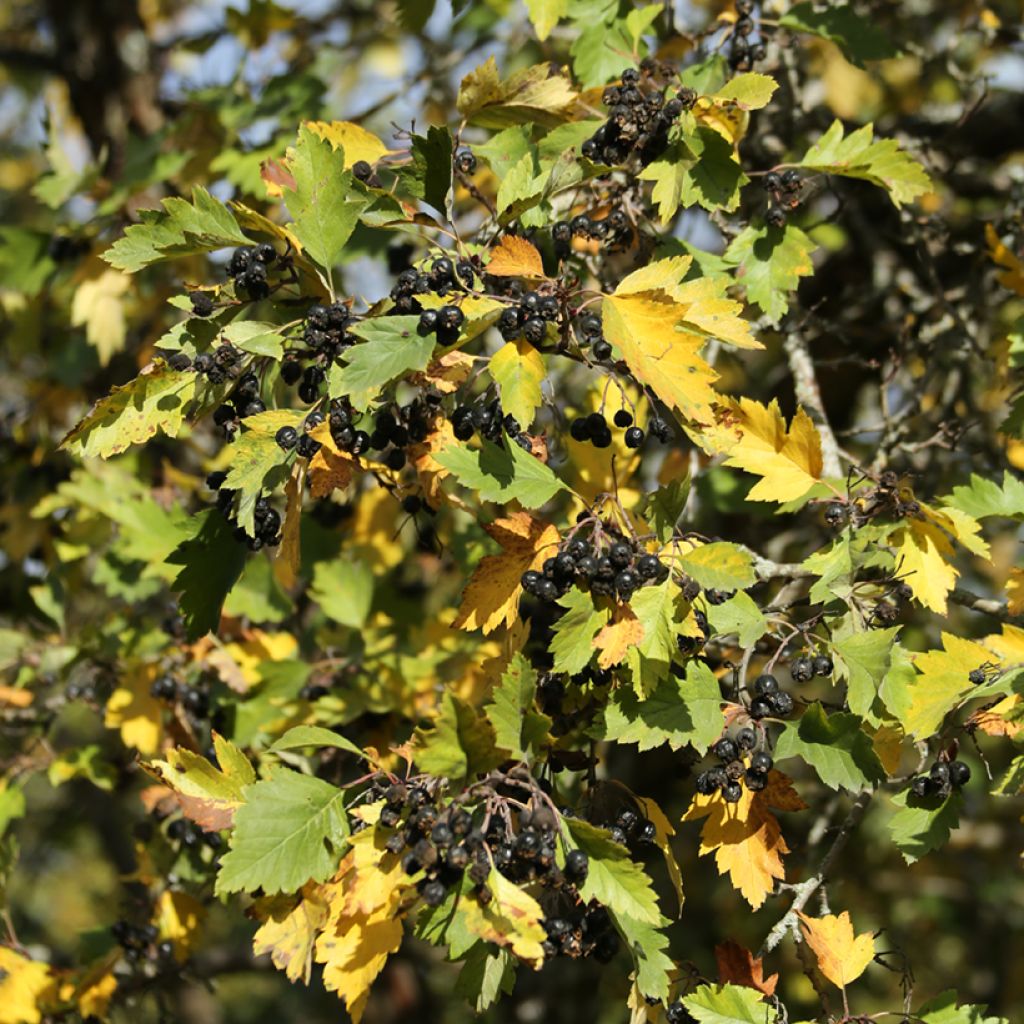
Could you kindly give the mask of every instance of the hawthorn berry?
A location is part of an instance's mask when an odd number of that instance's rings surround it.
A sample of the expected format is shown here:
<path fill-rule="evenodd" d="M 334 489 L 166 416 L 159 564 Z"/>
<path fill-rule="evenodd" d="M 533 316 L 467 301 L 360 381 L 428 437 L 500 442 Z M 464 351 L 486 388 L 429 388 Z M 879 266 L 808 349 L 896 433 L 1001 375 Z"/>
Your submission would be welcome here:
<path fill-rule="evenodd" d="M 828 677 L 832 675 L 834 670 L 834 663 L 830 656 L 822 654 L 817 656 L 813 659 L 813 667 L 814 675 L 820 677 Z"/>
<path fill-rule="evenodd" d="M 755 680 L 753 686 L 754 693 L 758 696 L 762 696 L 773 693 L 778 691 L 779 685 L 777 678 L 770 674 L 761 674 Z"/>

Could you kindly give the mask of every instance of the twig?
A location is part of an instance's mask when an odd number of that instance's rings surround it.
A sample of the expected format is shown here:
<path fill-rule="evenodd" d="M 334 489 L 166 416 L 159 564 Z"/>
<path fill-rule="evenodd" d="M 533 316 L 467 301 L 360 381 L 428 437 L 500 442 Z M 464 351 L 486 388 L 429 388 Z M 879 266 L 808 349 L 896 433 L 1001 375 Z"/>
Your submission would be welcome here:
<path fill-rule="evenodd" d="M 825 413 L 822 399 L 813 363 L 804 337 L 799 330 L 789 329 L 784 340 L 784 347 L 793 376 L 797 400 L 807 410 L 818 429 L 821 439 L 823 472 L 826 477 L 839 477 L 843 475 L 837 440 Z"/>

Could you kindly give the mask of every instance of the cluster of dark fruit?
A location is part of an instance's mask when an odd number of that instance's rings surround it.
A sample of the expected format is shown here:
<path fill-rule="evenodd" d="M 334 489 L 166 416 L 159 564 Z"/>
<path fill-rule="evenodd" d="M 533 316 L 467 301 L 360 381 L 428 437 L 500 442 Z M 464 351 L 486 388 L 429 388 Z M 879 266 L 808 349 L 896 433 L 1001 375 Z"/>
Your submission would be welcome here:
<path fill-rule="evenodd" d="M 343 349 L 351 345 L 356 340 L 345 331 L 352 320 L 351 310 L 344 302 L 338 301 L 329 306 L 315 304 L 308 310 L 303 326 L 303 348 L 290 350 L 281 365 L 281 378 L 289 387 L 298 383 L 298 394 L 301 401 L 311 404 L 319 400 L 322 385 L 326 377 L 326 368 L 333 363 Z"/>
<path fill-rule="evenodd" d="M 603 324 L 600 316 L 593 313 L 586 313 L 577 321 L 575 334 L 581 349 L 590 346 L 593 359 L 600 362 L 608 360 L 613 354 L 612 345 L 603 337 Z"/>
<path fill-rule="evenodd" d="M 440 257 L 432 261 L 429 271 L 408 268 L 400 273 L 390 294 L 394 304 L 391 312 L 397 315 L 420 313 L 424 310 L 416 295 L 432 293 L 442 297 L 462 285 L 471 287 L 475 280 L 475 271 L 472 263 L 466 259 L 454 263 L 447 257 Z"/>
<path fill-rule="evenodd" d="M 192 360 L 185 352 L 178 352 L 169 357 L 168 364 L 175 370 L 187 370 L 190 366 L 198 374 L 206 377 L 211 384 L 221 384 L 237 375 L 242 356 L 241 352 L 232 345 L 225 342 L 211 353 L 207 352 L 200 353 Z"/>
<path fill-rule="evenodd" d="M 749 727 L 740 730 L 734 738 L 723 737 L 712 746 L 711 753 L 719 759 L 719 764 L 698 774 L 695 785 L 697 792 L 707 796 L 720 791 L 725 802 L 738 802 L 741 798 L 743 784 L 752 792 L 760 792 L 766 788 L 770 772 L 773 766 L 773 758 L 765 751 L 754 751 L 757 741 L 755 731 Z M 749 764 L 745 764 L 743 758 L 746 752 L 750 752 Z"/>
<path fill-rule="evenodd" d="M 525 292 L 520 296 L 516 305 L 508 306 L 503 309 L 497 323 L 498 329 L 504 340 L 511 341 L 521 336 L 534 347 L 542 346 L 546 336 L 548 324 L 557 322 L 560 315 L 560 308 L 558 300 L 554 295 L 543 295 L 533 290 Z"/>
<path fill-rule="evenodd" d="M 214 423 L 222 429 L 226 438 L 230 440 L 238 429 L 241 420 L 247 417 L 256 415 L 265 411 L 267 407 L 260 397 L 260 382 L 258 376 L 250 371 L 239 377 L 230 399 L 216 408 L 213 415 Z"/>
<path fill-rule="evenodd" d="M 748 710 L 751 718 L 757 721 L 770 716 L 780 718 L 788 717 L 794 709 L 794 701 L 791 695 L 780 689 L 778 681 L 775 676 L 766 673 L 759 676 L 754 680 L 753 687 L 754 696 Z"/>
<path fill-rule="evenodd" d="M 150 695 L 155 699 L 167 702 L 180 701 L 183 708 L 193 716 L 200 719 L 209 716 L 209 697 L 206 690 L 179 682 L 172 675 L 164 675 L 159 677 L 151 684 Z"/>
<path fill-rule="evenodd" d="M 92 683 L 84 683 L 72 682 L 66 687 L 65 694 L 67 699 L 72 701 L 81 699 L 89 703 L 95 703 L 99 698 L 99 693 L 96 686 Z"/>
<path fill-rule="evenodd" d="M 795 169 L 787 169 L 781 175 L 775 172 L 770 172 L 765 175 L 763 185 L 769 197 L 769 204 L 766 215 L 766 221 L 771 227 L 782 228 L 786 223 L 788 214 L 798 208 L 800 204 L 801 177 Z"/>
<path fill-rule="evenodd" d="M 755 42 L 750 38 L 756 29 L 751 16 L 754 8 L 754 0 L 737 0 L 736 4 L 737 18 L 731 39 L 729 58 L 730 67 L 738 71 L 750 71 L 756 61 L 762 61 L 766 55 L 766 49 L 763 42 Z"/>
<path fill-rule="evenodd" d="M 620 940 L 607 909 L 594 899 L 585 905 L 579 898 L 562 900 L 560 895 L 559 902 L 570 903 L 565 909 L 560 908 L 555 912 L 558 916 L 546 916 L 542 923 L 547 936 L 542 945 L 546 959 L 561 956 L 577 959 L 592 956 L 600 963 L 605 964 L 611 961 L 619 950 Z M 586 857 L 581 851 L 575 850 L 568 853 L 567 862 L 576 856 Z"/>
<path fill-rule="evenodd" d="M 213 831 L 205 831 L 186 818 L 182 817 L 174 820 L 167 826 L 167 837 L 172 841 L 178 843 L 184 848 L 192 849 L 202 845 L 214 851 L 220 850 L 223 845 L 223 840 L 219 832 Z"/>
<path fill-rule="evenodd" d="M 529 570 L 522 575 L 521 584 L 525 591 L 543 601 L 555 601 L 574 586 L 587 587 L 594 595 L 615 596 L 626 602 L 643 585 L 664 582 L 670 571 L 656 555 L 650 554 L 620 535 L 602 536 L 589 541 L 580 536 L 574 536 L 561 544 L 557 552 L 545 561 L 541 571 Z"/>
<path fill-rule="evenodd" d="M 598 411 L 575 418 L 570 425 L 570 433 L 574 440 L 583 443 L 589 442 L 598 449 L 608 448 L 612 442 L 611 429 L 604 415 Z M 646 435 L 643 429 L 635 425 L 633 414 L 625 409 L 619 409 L 613 416 L 613 425 L 625 430 L 624 441 L 627 448 L 636 449 L 642 445 Z M 667 441 L 671 436 L 667 423 L 656 417 L 651 422 L 651 431 L 659 440 Z"/>
<path fill-rule="evenodd" d="M 961 788 L 968 782 L 971 776 L 970 767 L 964 762 L 958 760 L 946 761 L 935 761 L 927 775 L 922 774 L 913 779 L 910 787 L 913 794 L 920 798 L 935 797 L 946 798 L 952 790 Z"/>
<path fill-rule="evenodd" d="M 667 1024 L 697 1024 L 696 1019 L 685 1006 L 682 1001 L 677 999 L 672 1002 L 666 1009 L 665 1016 Z"/>
<path fill-rule="evenodd" d="M 147 957 L 168 961 L 174 959 L 174 944 L 168 940 L 157 942 L 159 931 L 157 927 L 150 923 L 143 925 L 135 925 L 123 919 L 115 922 L 110 930 L 114 938 L 123 949 L 125 957 L 129 962 L 135 963 Z"/>
<path fill-rule="evenodd" d="M 458 306 L 449 304 L 436 309 L 426 309 L 420 314 L 417 331 L 421 336 L 425 337 L 431 334 L 435 334 L 439 343 L 446 345 L 454 344 L 458 339 L 459 331 L 465 320 L 465 315 Z"/>
<path fill-rule="evenodd" d="M 544 713 L 551 716 L 560 715 L 567 692 L 565 679 L 575 687 L 592 686 L 598 688 L 609 685 L 614 678 L 611 670 L 592 665 L 588 665 L 577 674 L 569 676 L 552 672 L 541 672 L 538 676 L 536 695 L 539 708 Z M 560 734 L 553 728 L 554 735 Z"/>
<path fill-rule="evenodd" d="M 266 546 L 277 546 L 280 542 L 281 515 L 270 504 L 266 498 L 260 496 L 255 503 L 254 514 L 255 536 L 250 537 L 241 525 L 236 525 L 234 535 L 238 542 L 247 544 L 250 550 L 257 551 Z M 237 491 L 223 487 L 227 474 L 223 471 L 216 471 L 209 474 L 206 479 L 206 486 L 217 492 L 216 507 L 230 524 L 236 522 L 234 510 L 234 502 Z"/>
<path fill-rule="evenodd" d="M 50 259 L 57 263 L 65 262 L 76 259 L 85 254 L 89 248 L 89 242 L 83 238 L 76 238 L 67 234 L 57 233 L 50 237 L 47 247 L 47 253 Z"/>
<path fill-rule="evenodd" d="M 710 624 L 705 613 L 697 608 L 693 612 L 694 618 L 701 632 L 701 637 L 677 634 L 676 640 L 678 649 L 684 657 L 689 658 L 698 654 L 705 646 L 712 635 Z M 680 675 L 684 674 L 684 670 L 680 668 Z M 688 596 L 684 589 L 684 597 Z"/>
<path fill-rule="evenodd" d="M 272 244 L 265 242 L 253 247 L 240 247 L 233 252 L 227 267 L 228 276 L 233 278 L 236 293 L 241 293 L 253 300 L 265 299 L 270 293 L 270 286 L 268 280 L 268 269 L 278 261 L 278 253 Z"/>
<path fill-rule="evenodd" d="M 628 807 L 620 810 L 610 822 L 603 823 L 602 827 L 608 828 L 613 840 L 621 845 L 626 846 L 635 853 L 638 847 L 649 846 L 657 841 L 657 831 L 654 823 L 634 809 Z"/>
<path fill-rule="evenodd" d="M 691 109 L 698 96 L 692 89 L 684 88 L 674 97 L 668 99 L 664 88 L 651 87 L 651 75 L 645 66 L 643 72 L 631 68 L 623 72 L 620 85 L 606 88 L 601 99 L 609 109 L 608 118 L 582 146 L 582 153 L 589 160 L 615 166 L 623 164 L 633 153 L 637 154 L 640 164 L 646 165 L 661 156 L 668 146 L 670 128 L 684 110 Z"/>
<path fill-rule="evenodd" d="M 622 208 L 614 208 L 603 218 L 594 218 L 585 213 L 576 214 L 570 221 L 559 221 L 552 225 L 551 231 L 553 247 L 556 255 L 560 260 L 570 256 L 573 237 L 604 242 L 607 249 L 613 249 L 625 247 L 631 242 L 634 232 L 630 219 Z"/>
<path fill-rule="evenodd" d="M 523 432 L 519 423 L 511 414 L 505 414 L 498 398 L 489 400 L 481 399 L 472 404 L 461 404 L 454 409 L 450 417 L 453 434 L 459 441 L 467 441 L 478 431 L 482 438 L 496 443 L 500 442 L 502 435 L 506 434 L 527 451 L 532 450 L 529 436 Z"/>
<path fill-rule="evenodd" d="M 790 667 L 790 674 L 795 682 L 806 682 L 817 676 L 824 678 L 830 677 L 834 670 L 834 664 L 832 658 L 824 653 L 814 656 L 802 655 L 794 659 Z"/>

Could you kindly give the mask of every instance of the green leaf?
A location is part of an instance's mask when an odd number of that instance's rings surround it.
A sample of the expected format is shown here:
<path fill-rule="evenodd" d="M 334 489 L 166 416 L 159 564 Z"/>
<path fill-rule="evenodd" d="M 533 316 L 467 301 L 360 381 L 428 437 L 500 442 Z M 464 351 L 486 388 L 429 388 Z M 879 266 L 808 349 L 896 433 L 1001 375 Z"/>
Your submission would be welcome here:
<path fill-rule="evenodd" d="M 471 449 L 460 445 L 447 448 L 435 456 L 436 461 L 451 472 L 461 485 L 476 492 L 480 500 L 505 504 L 514 499 L 526 508 L 535 509 L 543 505 L 565 486 L 543 462 L 521 448 L 513 441 L 506 441 L 502 447 L 485 440 L 479 449 Z"/>
<path fill-rule="evenodd" d="M 745 288 L 748 301 L 757 305 L 773 323 L 778 323 L 789 309 L 789 294 L 797 288 L 800 278 L 814 273 L 811 256 L 818 246 L 800 229 L 791 223 L 782 228 L 766 226 L 760 228 L 748 227 L 733 239 L 725 254 L 725 258 L 737 266 L 737 279 Z"/>
<path fill-rule="evenodd" d="M 343 801 L 344 792 L 322 780 L 279 768 L 269 778 L 244 788 L 245 803 L 235 812 L 235 827 L 231 835 L 229 851 L 223 857 L 215 888 L 217 895 L 261 889 L 268 895 L 281 892 L 295 892 L 309 881 L 324 881 L 336 870 L 349 832 Z"/>
<path fill-rule="evenodd" d="M 664 9 L 664 4 L 655 3 L 633 8 L 626 16 L 625 25 L 632 41 L 632 49 L 639 50 L 642 37 L 651 27 Z"/>
<path fill-rule="evenodd" d="M 285 340 L 280 325 L 255 321 L 244 320 L 228 324 L 222 331 L 223 336 L 236 347 L 243 351 L 261 356 L 266 356 L 280 360 L 283 355 Z"/>
<path fill-rule="evenodd" d="M 679 208 L 681 198 L 688 174 L 695 161 L 693 154 L 680 142 L 673 142 L 663 157 L 651 162 L 638 173 L 638 178 L 654 182 L 651 197 L 652 201 L 656 206 L 662 223 L 667 225 Z"/>
<path fill-rule="evenodd" d="M 498 182 L 502 183 L 515 165 L 534 150 L 532 143 L 532 125 L 517 124 L 509 127 L 493 136 L 485 143 L 475 145 L 473 151 L 477 157 L 487 160 Z"/>
<path fill-rule="evenodd" d="M 132 445 L 143 443 L 159 432 L 175 438 L 185 421 L 186 412 L 196 393 L 197 378 L 195 372 L 171 370 L 162 360 L 156 360 L 127 385 L 114 388 L 108 396 L 99 400 L 61 442 L 61 448 L 83 458 L 93 457 L 106 458 L 124 451 Z"/>
<path fill-rule="evenodd" d="M 799 166 L 819 170 L 824 173 L 862 179 L 884 188 L 895 205 L 898 206 L 930 191 L 933 186 L 923 167 L 905 152 L 901 151 L 897 142 L 892 139 L 873 140 L 873 124 L 869 123 L 844 138 L 843 124 L 837 119 L 823 136 L 807 151 Z"/>
<path fill-rule="evenodd" d="M 167 564 L 183 566 L 171 585 L 173 590 L 180 593 L 179 608 L 185 623 L 187 636 L 191 641 L 217 629 L 224 600 L 240 576 L 246 561 L 246 547 L 235 540 L 233 527 L 217 509 L 211 508 L 197 514 L 189 523 L 193 534 L 166 557 Z"/>
<path fill-rule="evenodd" d="M 514 759 L 527 760 L 531 751 L 542 743 L 552 723 L 550 718 L 533 709 L 536 690 L 536 673 L 530 663 L 521 653 L 517 653 L 512 659 L 501 680 L 492 693 L 492 702 L 484 708 L 485 715 L 493 726 L 497 745 Z"/>
<path fill-rule="evenodd" d="M 411 143 L 412 166 L 403 178 L 407 190 L 414 196 L 422 200 L 443 215 L 446 211 L 447 201 L 452 183 L 452 165 L 453 139 L 447 127 L 430 126 L 426 136 L 413 135 Z"/>
<path fill-rule="evenodd" d="M 645 520 L 651 527 L 661 544 L 667 544 L 672 538 L 675 528 L 685 509 L 689 497 L 690 487 L 690 478 L 688 472 L 685 476 L 676 478 L 647 495 L 643 504 L 642 514 Z"/>
<path fill-rule="evenodd" d="M 347 396 L 357 410 L 365 410 L 379 395 L 382 388 L 393 380 L 408 373 L 425 369 L 433 353 L 436 339 L 433 334 L 422 336 L 417 333 L 418 315 L 375 317 L 350 327 L 350 332 L 364 339 L 364 343 L 350 347 L 342 353 L 347 362 L 344 367 L 332 366 L 328 380 L 330 397 L 335 398 Z"/>
<path fill-rule="evenodd" d="M 309 589 L 309 596 L 318 603 L 324 614 L 337 623 L 355 629 L 361 629 L 365 624 L 373 601 L 375 578 L 372 567 L 365 562 L 348 556 L 342 555 L 335 559 L 318 562 L 315 567 L 312 584 Z"/>
<path fill-rule="evenodd" d="M 763 993 L 749 987 L 730 984 L 718 985 L 705 984 L 700 986 L 690 995 L 683 997 L 683 1003 L 699 1024 L 764 1024 L 769 1018 L 769 1007 L 765 1006 Z"/>
<path fill-rule="evenodd" d="M 415 762 L 422 771 L 448 778 L 454 784 L 472 780 L 478 775 L 491 769 L 501 762 L 503 756 L 496 746 L 494 729 L 488 720 L 481 717 L 471 705 L 446 690 L 440 700 L 438 712 L 428 728 L 417 728 L 415 735 Z"/>
<path fill-rule="evenodd" d="M 730 74 L 729 64 L 720 53 L 715 53 L 702 60 L 688 66 L 678 75 L 681 85 L 690 87 L 701 95 L 709 95 L 713 94 L 724 85 Z"/>
<path fill-rule="evenodd" d="M 953 829 L 958 827 L 963 800 L 961 792 L 954 790 L 945 799 L 930 797 L 918 798 L 907 790 L 893 796 L 893 801 L 900 809 L 889 820 L 888 827 L 893 843 L 899 848 L 907 863 L 912 863 L 946 843 Z"/>
<path fill-rule="evenodd" d="M 572 845 L 587 852 L 589 860 L 589 870 L 586 882 L 580 888 L 580 894 L 584 901 L 596 899 L 605 905 L 618 921 L 624 919 L 658 927 L 663 926 L 666 922 L 660 911 L 651 880 L 640 865 L 632 860 L 627 849 L 614 841 L 609 832 L 578 818 L 565 818 L 564 823 L 571 837 Z"/>
<path fill-rule="evenodd" d="M 546 40 L 552 30 L 557 24 L 559 20 L 566 16 L 569 8 L 569 0 L 526 0 L 528 14 L 540 41 Z"/>
<path fill-rule="evenodd" d="M 972 474 L 969 485 L 961 485 L 953 488 L 952 494 L 943 499 L 943 503 L 958 509 L 978 519 L 993 516 L 1016 519 L 1024 519 L 1024 481 L 1004 471 L 1002 486 L 991 480 Z"/>
<path fill-rule="evenodd" d="M 740 647 L 748 647 L 755 643 L 766 631 L 768 626 L 767 620 L 759 607 L 745 591 L 738 591 L 733 597 L 719 605 L 709 605 L 706 612 L 711 627 L 714 633 L 720 635 L 737 634 Z"/>
<path fill-rule="evenodd" d="M 547 177 L 542 173 L 535 150 L 531 147 L 529 151 L 521 156 L 500 181 L 496 198 L 497 207 L 502 224 L 510 222 L 541 200 Z"/>
<path fill-rule="evenodd" d="M 1015 796 L 1024 791 L 1024 753 L 1014 758 L 992 791 L 995 795 Z"/>
<path fill-rule="evenodd" d="M 275 577 L 271 560 L 265 557 L 255 557 L 247 561 L 240 578 L 227 595 L 223 608 L 224 614 L 235 617 L 247 617 L 253 624 L 268 623 L 280 623 L 293 613 L 292 599 Z M 166 554 L 159 557 L 162 562 Z"/>
<path fill-rule="evenodd" d="M 669 937 L 653 926 L 636 921 L 625 914 L 614 915 L 615 921 L 625 938 L 633 958 L 636 970 L 635 982 L 641 994 L 668 1004 L 672 978 L 676 970 L 675 962 L 667 955 Z"/>
<path fill-rule="evenodd" d="M 545 358 L 525 340 L 519 339 L 504 344 L 490 359 L 488 369 L 499 389 L 503 411 L 515 418 L 522 429 L 527 430 L 533 422 L 536 411 L 542 401 L 541 384 L 546 374 Z"/>
<path fill-rule="evenodd" d="M 609 609 L 596 609 L 590 595 L 581 590 L 575 588 L 559 599 L 558 604 L 567 610 L 552 626 L 553 637 L 550 644 L 554 671 L 574 675 L 583 670 L 589 662 L 594 652 L 593 641 L 600 629 L 609 621 Z"/>
<path fill-rule="evenodd" d="M 477 1014 L 481 1014 L 497 1001 L 501 994 L 511 994 L 515 983 L 516 961 L 513 955 L 507 950 L 479 940 L 470 950 L 455 981 L 454 992 L 467 1000 L 473 1007 Z"/>
<path fill-rule="evenodd" d="M 639 694 L 648 694 L 668 675 L 672 659 L 677 650 L 675 623 L 675 604 L 680 592 L 679 586 L 670 577 L 662 583 L 645 587 L 634 594 L 630 602 L 630 608 L 644 627 L 644 635 L 640 643 L 630 647 L 627 656 L 627 663 L 631 671 L 634 690 Z"/>
<path fill-rule="evenodd" d="M 985 1007 L 970 1004 L 958 1005 L 958 997 L 955 991 L 949 990 L 930 1000 L 919 1008 L 913 1019 L 924 1024 L 1010 1024 L 1008 1018 L 989 1016 Z"/>
<path fill-rule="evenodd" d="M 687 664 L 685 680 L 671 675 L 641 701 L 629 687 L 621 686 L 613 691 L 605 708 L 601 738 L 621 743 L 636 744 L 640 752 L 666 744 L 675 751 L 690 743 L 702 755 L 721 734 L 724 721 L 719 683 L 707 666 L 701 662 L 692 661 Z"/>
<path fill-rule="evenodd" d="M 371 201 L 355 190 L 353 176 L 345 167 L 345 158 L 343 149 L 320 137 L 307 126 L 299 129 L 297 144 L 289 153 L 289 166 L 296 188 L 284 188 L 284 199 L 294 222 L 290 228 L 302 244 L 305 252 L 325 272 L 327 280 L 356 226 L 359 216 Z"/>
<path fill-rule="evenodd" d="M 869 630 L 837 639 L 834 635 L 834 652 L 837 656 L 837 671 L 840 678 L 847 680 L 847 699 L 851 712 L 864 718 L 871 718 L 881 684 L 889 669 L 893 647 L 901 627 Z"/>
<path fill-rule="evenodd" d="M 287 751 L 314 747 L 319 748 L 326 747 L 344 750 L 355 755 L 361 759 L 365 759 L 365 753 L 352 742 L 334 731 L 323 727 L 300 725 L 290 729 L 269 747 L 270 752 Z"/>
<path fill-rule="evenodd" d="M 852 63 L 862 67 L 864 61 L 885 59 L 896 55 L 900 52 L 887 33 L 872 21 L 856 13 L 849 4 L 831 4 L 823 9 L 816 9 L 812 2 L 803 2 L 795 5 L 779 19 L 780 27 L 813 34 L 837 44 Z"/>
<path fill-rule="evenodd" d="M 684 136 L 686 145 L 696 160 L 686 171 L 680 194 L 680 201 L 683 206 L 692 206 L 695 202 L 708 211 L 723 210 L 731 212 L 739 206 L 740 190 L 749 180 L 735 158 L 732 147 L 726 139 L 715 130 L 704 125 L 698 125 L 695 131 Z"/>
<path fill-rule="evenodd" d="M 882 782 L 885 778 L 885 772 L 869 738 L 861 729 L 861 719 L 854 715 L 840 712 L 827 716 L 820 703 L 814 703 L 804 713 L 798 722 L 788 722 L 776 745 L 775 758 L 779 761 L 795 756 L 802 758 L 815 769 L 822 781 L 829 787 L 859 790 L 869 785 Z"/>
<path fill-rule="evenodd" d="M 610 25 L 593 22 L 578 32 L 570 48 L 573 70 L 583 86 L 587 89 L 602 85 L 619 76 L 624 69 L 634 66 L 634 60 L 631 54 L 633 47 L 623 21 L 617 21 Z"/>
<path fill-rule="evenodd" d="M 752 555 L 736 545 L 728 542 L 712 542 L 693 549 L 680 557 L 677 564 L 703 588 L 731 591 L 744 589 L 756 582 Z"/>
<path fill-rule="evenodd" d="M 127 228 L 124 235 L 102 254 L 103 259 L 117 269 L 132 273 L 160 261 L 184 255 L 206 252 L 225 247 L 251 244 L 231 212 L 203 188 L 196 186 L 193 190 L 191 203 L 179 196 L 162 200 L 162 210 L 149 210 L 140 212 L 141 222 Z"/>
<path fill-rule="evenodd" d="M 286 410 L 269 410 L 243 421 L 245 428 L 230 447 L 231 462 L 223 488 L 236 491 L 235 504 L 237 521 L 251 538 L 255 535 L 255 506 L 262 494 L 273 490 L 287 475 L 289 454 L 278 445 L 275 439 L 275 432 L 283 425 L 295 426 L 301 418 L 301 414 Z"/>
<path fill-rule="evenodd" d="M 853 574 L 854 566 L 850 532 L 845 530 L 832 543 L 807 557 L 802 564 L 802 568 L 820 577 L 812 586 L 809 595 L 812 602 L 826 604 L 836 599 L 846 601 L 852 592 Z"/>
<path fill-rule="evenodd" d="M 716 91 L 713 98 L 720 101 L 732 101 L 745 110 L 761 109 L 767 105 L 778 87 L 778 83 L 768 75 L 757 72 L 747 72 L 735 76 Z"/>

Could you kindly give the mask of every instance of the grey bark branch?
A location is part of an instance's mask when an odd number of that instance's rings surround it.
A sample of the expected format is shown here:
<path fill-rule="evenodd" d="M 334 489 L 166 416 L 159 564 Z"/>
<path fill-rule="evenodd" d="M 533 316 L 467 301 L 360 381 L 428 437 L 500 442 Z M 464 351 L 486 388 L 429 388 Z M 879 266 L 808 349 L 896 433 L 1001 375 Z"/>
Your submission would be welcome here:
<path fill-rule="evenodd" d="M 823 472 L 826 477 L 841 477 L 843 473 L 837 440 L 826 415 L 813 363 L 804 337 L 798 330 L 790 329 L 785 336 L 784 347 L 793 377 L 797 400 L 807 411 L 818 429 L 821 440 Z"/>

